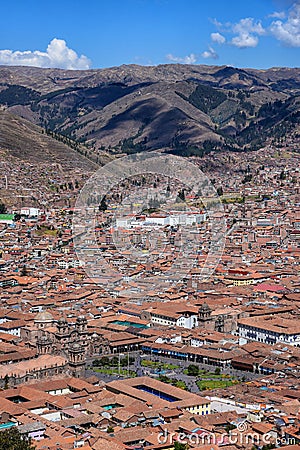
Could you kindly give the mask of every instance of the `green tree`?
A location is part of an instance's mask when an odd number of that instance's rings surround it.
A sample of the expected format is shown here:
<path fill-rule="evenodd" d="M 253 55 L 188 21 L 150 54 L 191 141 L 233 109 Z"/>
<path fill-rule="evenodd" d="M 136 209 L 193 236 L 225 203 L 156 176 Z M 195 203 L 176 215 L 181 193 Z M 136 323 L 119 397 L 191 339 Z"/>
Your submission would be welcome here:
<path fill-rule="evenodd" d="M 181 443 L 179 442 L 175 442 L 174 445 L 174 450 L 188 450 L 189 448 L 188 444 Z"/>
<path fill-rule="evenodd" d="M 9 429 L 1 431 L 0 434 L 0 447 L 1 449 L 10 450 L 35 450 L 36 447 L 32 445 L 31 440 L 31 439 L 25 436 L 21 435 L 17 428 L 14 427 Z"/>
<path fill-rule="evenodd" d="M 223 194 L 223 188 L 222 187 L 218 187 L 217 190 L 217 192 L 218 196 L 222 196 Z"/>
<path fill-rule="evenodd" d="M 166 375 L 160 374 L 158 378 L 159 380 L 160 381 L 165 383 L 169 383 L 170 381 L 170 380 Z"/>
<path fill-rule="evenodd" d="M 101 200 L 99 207 L 99 211 L 104 211 L 102 212 L 106 211 L 108 206 L 107 207 L 106 196 L 104 196 Z"/>
<path fill-rule="evenodd" d="M 220 375 L 221 371 L 220 367 L 216 367 L 215 372 L 216 375 Z"/>
<path fill-rule="evenodd" d="M 9 385 L 9 378 L 7 374 L 6 374 L 4 378 L 4 389 L 8 389 Z"/>
<path fill-rule="evenodd" d="M 113 427 L 109 425 L 107 428 L 107 433 L 113 433 L 114 432 L 114 428 Z"/>
<path fill-rule="evenodd" d="M 185 199 L 185 192 L 183 188 L 182 191 L 181 189 L 178 193 L 178 196 L 177 197 L 179 201 L 183 201 L 184 203 Z"/>
<path fill-rule="evenodd" d="M 120 362 L 120 364 L 123 368 L 124 367 L 128 365 L 128 356 L 127 356 L 123 358 L 122 358 Z M 134 358 L 133 357 L 129 357 L 129 364 L 132 364 L 134 362 Z"/>
<path fill-rule="evenodd" d="M 190 376 L 198 376 L 199 374 L 199 367 L 197 365 L 191 364 L 190 364 L 187 369 L 187 374 Z"/>
<path fill-rule="evenodd" d="M 247 174 L 242 181 L 243 184 L 250 182 L 252 179 L 252 174 Z"/>
<path fill-rule="evenodd" d="M 184 390 L 187 390 L 187 387 L 185 382 L 180 380 L 176 380 L 176 382 L 171 384 L 174 385 L 174 386 Z"/>
<path fill-rule="evenodd" d="M 108 357 L 106 356 L 105 356 L 101 358 L 100 361 L 100 365 L 103 366 L 108 366 L 110 365 L 110 361 Z"/>
<path fill-rule="evenodd" d="M 26 265 L 24 265 L 21 270 L 20 274 L 23 278 L 23 276 L 27 276 L 28 275 L 28 271 L 27 270 Z"/>
<path fill-rule="evenodd" d="M 0 203 L 0 214 L 5 214 L 7 211 L 7 209 L 5 205 L 1 200 Z"/>
<path fill-rule="evenodd" d="M 282 170 L 279 177 L 280 180 L 285 180 L 286 178 L 286 174 L 284 170 Z"/>
<path fill-rule="evenodd" d="M 118 366 L 119 362 L 119 358 L 116 356 L 114 356 L 110 361 L 110 365 L 113 366 Z"/>
<path fill-rule="evenodd" d="M 235 426 L 237 425 L 235 425 L 231 423 L 230 423 L 226 425 L 225 429 L 228 434 L 231 430 L 238 428 Z"/>

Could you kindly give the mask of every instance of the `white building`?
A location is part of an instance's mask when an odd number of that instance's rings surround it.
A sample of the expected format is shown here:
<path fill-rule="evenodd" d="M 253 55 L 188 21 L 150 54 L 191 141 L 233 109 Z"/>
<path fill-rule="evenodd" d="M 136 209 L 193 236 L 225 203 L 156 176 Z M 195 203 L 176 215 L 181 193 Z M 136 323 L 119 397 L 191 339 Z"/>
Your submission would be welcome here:
<path fill-rule="evenodd" d="M 62 259 L 58 259 L 57 262 L 57 264 L 60 269 L 77 268 L 81 266 L 81 262 L 77 259 L 67 259 L 69 260 Z"/>
<path fill-rule="evenodd" d="M 31 207 L 23 207 L 25 208 L 21 208 L 20 214 L 29 217 L 38 217 L 41 213 L 40 209 Z"/>
<path fill-rule="evenodd" d="M 169 214 L 153 214 L 148 216 L 138 217 L 122 217 L 116 219 L 116 228 L 123 228 L 128 229 L 138 227 L 144 227 L 159 226 L 163 227 L 167 226 L 188 225 L 200 224 L 205 221 L 207 217 L 206 214 L 195 212 L 184 212 L 180 213 L 176 212 L 172 212 Z"/>
<path fill-rule="evenodd" d="M 24 326 L 24 322 L 20 320 L 15 320 L 11 321 L 6 321 L 0 324 L 0 332 L 7 333 L 14 336 L 19 337 L 21 336 L 21 327 Z"/>
<path fill-rule="evenodd" d="M 196 313 L 186 312 L 182 313 L 178 312 L 164 311 L 152 311 L 151 314 L 151 322 L 156 325 L 171 326 L 176 326 L 184 328 L 191 329 L 198 327 L 198 317 Z"/>
<path fill-rule="evenodd" d="M 261 317 L 239 319 L 238 324 L 238 329 L 239 337 L 247 340 L 251 340 L 267 344 L 274 345 L 278 343 L 288 344 L 293 346 L 300 347 L 300 328 L 297 320 L 293 319 L 288 319 L 280 317 L 270 316 L 259 316 Z"/>

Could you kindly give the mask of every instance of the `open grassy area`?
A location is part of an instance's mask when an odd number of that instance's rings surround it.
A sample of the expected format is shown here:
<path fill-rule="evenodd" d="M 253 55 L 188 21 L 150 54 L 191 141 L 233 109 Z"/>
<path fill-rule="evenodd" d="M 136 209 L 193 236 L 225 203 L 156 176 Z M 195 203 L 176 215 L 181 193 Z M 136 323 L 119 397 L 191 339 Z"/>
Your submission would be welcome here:
<path fill-rule="evenodd" d="M 203 379 L 197 382 L 198 389 L 202 390 L 215 389 L 228 387 L 233 385 L 237 383 L 237 381 L 229 379 L 223 379 L 209 380 Z"/>
<path fill-rule="evenodd" d="M 173 370 L 178 368 L 179 366 L 177 365 L 165 363 L 166 364 L 162 363 L 153 361 L 145 359 L 143 359 L 141 363 L 142 366 L 144 367 L 155 368 L 159 368 L 163 370 Z"/>
<path fill-rule="evenodd" d="M 59 231 L 55 229 L 51 229 L 45 226 L 41 226 L 40 228 L 35 231 L 35 234 L 39 236 L 44 236 L 42 235 L 49 236 L 56 236 L 58 232 Z"/>
<path fill-rule="evenodd" d="M 192 377 L 196 378 L 197 387 L 201 390 L 206 390 L 210 389 L 225 388 L 231 386 L 235 384 L 239 381 L 232 376 L 228 374 L 221 373 L 220 368 L 216 368 L 214 372 L 209 371 L 204 369 L 199 369 L 198 365 L 191 364 L 188 368 L 184 370 L 184 374 L 188 375 Z"/>

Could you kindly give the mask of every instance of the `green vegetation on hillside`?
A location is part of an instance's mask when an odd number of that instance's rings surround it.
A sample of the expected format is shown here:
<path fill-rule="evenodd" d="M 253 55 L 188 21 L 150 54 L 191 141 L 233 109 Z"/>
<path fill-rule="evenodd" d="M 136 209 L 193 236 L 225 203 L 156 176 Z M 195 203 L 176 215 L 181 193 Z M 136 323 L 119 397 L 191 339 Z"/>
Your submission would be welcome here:
<path fill-rule="evenodd" d="M 188 100 L 197 108 L 201 110 L 206 113 L 207 113 L 218 106 L 227 99 L 227 95 L 220 90 L 211 87 L 207 85 L 203 85 L 199 84 L 196 88 L 194 92 L 189 96 Z"/>
<path fill-rule="evenodd" d="M 5 89 L 0 92 L 0 103 L 9 106 L 30 104 L 30 102 L 38 100 L 40 98 L 40 94 L 32 89 L 17 85 L 10 85 Z"/>

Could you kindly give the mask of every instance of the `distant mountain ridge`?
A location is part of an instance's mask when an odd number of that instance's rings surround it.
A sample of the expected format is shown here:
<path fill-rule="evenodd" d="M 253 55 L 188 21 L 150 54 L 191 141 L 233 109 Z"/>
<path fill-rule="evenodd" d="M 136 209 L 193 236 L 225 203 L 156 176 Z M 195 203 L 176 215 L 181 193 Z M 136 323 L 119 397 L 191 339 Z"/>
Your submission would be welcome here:
<path fill-rule="evenodd" d="M 271 140 L 281 141 L 286 134 L 299 134 L 300 108 L 300 69 L 286 68 L 272 68 L 267 70 L 241 69 L 228 66 L 215 66 L 170 64 L 150 67 L 133 65 L 86 71 L 71 71 L 56 69 L 43 69 L 27 67 L 0 67 L 0 105 L 8 111 L 46 129 L 69 138 L 88 147 L 96 160 L 104 150 L 113 153 L 128 153 L 158 149 L 162 149 L 184 155 L 197 154 L 218 149 L 246 150 L 260 148 Z"/>

